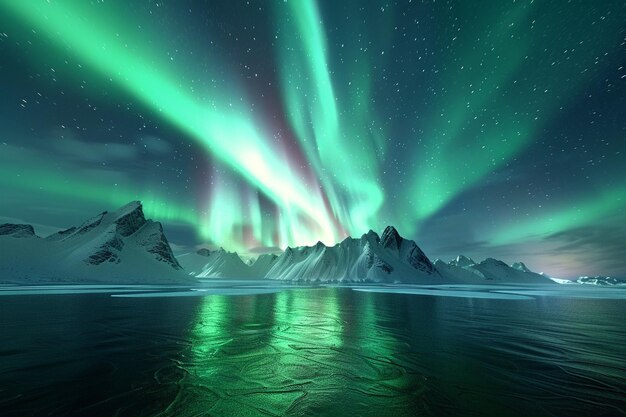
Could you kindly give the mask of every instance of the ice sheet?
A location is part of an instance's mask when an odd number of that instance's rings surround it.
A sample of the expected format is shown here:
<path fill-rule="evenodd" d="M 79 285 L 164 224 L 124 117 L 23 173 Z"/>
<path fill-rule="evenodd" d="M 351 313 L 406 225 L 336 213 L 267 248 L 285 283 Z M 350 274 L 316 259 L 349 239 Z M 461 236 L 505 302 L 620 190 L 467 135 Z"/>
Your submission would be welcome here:
<path fill-rule="evenodd" d="M 356 291 L 382 293 L 399 294 L 420 295 L 449 297 L 472 298 L 501 299 L 512 300 L 530 300 L 534 298 L 532 297 L 520 294 L 498 292 L 480 291 L 450 290 L 423 288 L 400 288 L 378 287 L 373 287 L 367 288 L 361 287 L 352 289 Z"/>

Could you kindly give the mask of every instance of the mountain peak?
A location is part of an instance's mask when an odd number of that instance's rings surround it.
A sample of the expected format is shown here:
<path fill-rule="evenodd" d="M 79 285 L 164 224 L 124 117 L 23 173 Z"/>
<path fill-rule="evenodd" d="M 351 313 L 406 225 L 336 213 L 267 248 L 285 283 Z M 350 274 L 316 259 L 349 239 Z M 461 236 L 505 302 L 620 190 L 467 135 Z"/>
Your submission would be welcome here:
<path fill-rule="evenodd" d="M 0 225 L 0 235 L 10 235 L 19 238 L 32 237 L 36 236 L 34 230 L 33 226 L 28 224 L 13 224 L 8 223 Z"/>
<path fill-rule="evenodd" d="M 388 248 L 399 249 L 403 239 L 399 234 L 396 229 L 392 226 L 387 226 L 384 231 L 381 237 L 381 244 L 384 248 Z"/>
<path fill-rule="evenodd" d="M 142 208 L 142 203 L 139 201 L 131 201 L 118 209 L 114 212 L 112 213 L 116 219 L 117 218 L 122 217 L 130 213 L 140 211 L 143 215 Z"/>
<path fill-rule="evenodd" d="M 508 265 L 504 262 L 500 260 L 493 258 L 489 257 L 479 263 L 479 265 L 492 265 L 503 266 L 508 267 Z"/>
<path fill-rule="evenodd" d="M 347 246 L 351 244 L 355 239 L 349 236 L 348 236 L 342 240 L 339 244 L 341 246 Z"/>
<path fill-rule="evenodd" d="M 522 262 L 516 262 L 511 265 L 512 269 L 513 268 L 523 272 L 533 272 Z"/>
<path fill-rule="evenodd" d="M 379 236 L 376 232 L 371 229 L 367 232 L 367 233 L 362 235 L 361 240 L 366 240 L 375 242 L 379 242 L 380 241 L 380 237 Z"/>
<path fill-rule="evenodd" d="M 434 265 L 413 240 L 402 238 L 394 227 L 389 226 L 384 229 L 381 237 L 371 230 L 359 239 L 347 237 L 339 244 L 327 247 L 319 241 L 312 246 L 287 247 L 283 253 L 278 256 L 272 254 L 259 256 L 256 261 L 245 263 L 233 253 L 232 256 L 212 256 L 210 260 L 203 259 L 203 272 L 196 276 L 227 278 L 261 278 L 300 281 L 346 281 L 399 282 L 429 284 L 452 283 L 552 283 L 548 278 L 534 273 L 522 271 L 525 266 L 521 262 L 512 267 L 491 257 L 479 262 L 461 254 L 448 263 L 437 259 Z"/>
<path fill-rule="evenodd" d="M 208 248 L 200 248 L 202 249 L 198 249 L 196 252 L 198 255 L 207 257 L 210 256 L 211 252 Z"/>
<path fill-rule="evenodd" d="M 129 236 L 141 228 L 146 222 L 141 203 L 138 201 L 133 201 L 120 208 L 114 213 L 111 215 L 116 219 L 115 223 L 120 234 L 125 237 Z"/>
<path fill-rule="evenodd" d="M 463 255 L 459 255 L 452 261 L 448 264 L 455 266 L 460 267 L 466 267 L 475 264 L 474 260 Z"/>
<path fill-rule="evenodd" d="M 44 239 L 22 239 L 23 243 L 15 245 L 10 238 L 17 235 L 21 237 L 36 236 L 31 225 L 0 225 L 0 234 L 7 235 L 2 237 L 0 244 L 8 246 L 0 248 L 0 255 L 6 255 L 10 246 L 14 256 L 0 260 L 0 278 L 6 270 L 14 271 L 26 267 L 18 279 L 41 280 L 52 279 L 56 281 L 81 282 L 103 281 L 107 282 L 173 282 L 185 276 L 180 273 L 181 267 L 174 255 L 164 234 L 161 223 L 145 219 L 140 202 L 132 202 L 117 210 L 102 213 L 82 223 L 81 227 L 72 227 L 53 234 Z"/>

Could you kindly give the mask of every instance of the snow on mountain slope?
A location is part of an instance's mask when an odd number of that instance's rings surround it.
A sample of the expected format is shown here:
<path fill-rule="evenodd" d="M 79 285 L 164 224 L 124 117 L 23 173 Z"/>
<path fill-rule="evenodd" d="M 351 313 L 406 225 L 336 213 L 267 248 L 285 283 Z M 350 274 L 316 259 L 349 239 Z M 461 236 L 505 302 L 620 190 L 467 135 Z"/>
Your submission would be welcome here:
<path fill-rule="evenodd" d="M 459 256 L 450 262 L 449 264 L 453 266 L 464 267 L 466 267 L 474 264 L 477 263 L 470 258 L 466 257 L 463 255 L 459 255 Z"/>
<path fill-rule="evenodd" d="M 256 279 L 263 278 L 274 264 L 279 256 L 272 254 L 262 254 L 257 259 L 252 262 L 246 263 L 234 252 L 227 252 L 222 248 L 214 251 L 204 248 L 194 252 L 186 253 L 178 255 L 177 258 L 184 270 L 190 275 L 202 278 L 245 279 Z"/>
<path fill-rule="evenodd" d="M 104 212 L 88 220 L 79 226 L 55 233 L 45 238 L 37 237 L 31 225 L 0 225 L 0 281 L 20 283 L 53 282 L 157 283 L 164 282 L 183 282 L 187 279 L 174 255 L 164 234 L 160 223 L 145 219 L 140 202 L 133 202 L 113 212 Z"/>
<path fill-rule="evenodd" d="M 380 238 L 375 232 L 370 231 L 359 239 L 347 238 L 340 243 L 330 247 L 318 242 L 315 246 L 289 247 L 280 256 L 272 255 L 263 255 L 250 265 L 243 263 L 236 254 L 223 252 L 204 265 L 202 272 L 195 275 L 200 277 L 239 278 L 262 278 L 298 281 L 361 281 L 423 283 L 441 283 L 441 277 L 428 258 L 413 241 L 403 239 L 393 227 L 387 227 Z M 209 259 L 214 256 L 214 252 L 210 252 Z"/>
<path fill-rule="evenodd" d="M 461 255 L 447 264 L 440 260 L 436 261 L 435 266 L 444 277 L 452 282 L 469 284 L 494 283 L 530 283 L 534 284 L 543 283 L 555 283 L 549 277 L 532 272 L 522 262 L 517 262 L 510 266 L 503 262 L 492 258 L 488 258 L 481 262 L 477 263 L 472 260 Z"/>
<path fill-rule="evenodd" d="M 575 283 L 588 285 L 607 286 L 622 285 L 626 285 L 626 279 L 623 279 L 605 276 L 594 276 L 592 277 L 588 276 L 583 276 L 576 279 Z"/>
<path fill-rule="evenodd" d="M 207 256 L 207 262 L 203 269 L 196 277 L 230 278 L 241 279 L 248 278 L 250 273 L 249 268 L 241 259 L 236 252 L 228 252 L 221 248 L 216 251 L 209 252 Z"/>
<path fill-rule="evenodd" d="M 273 266 L 277 260 L 278 256 L 271 253 L 260 255 L 256 260 L 249 265 L 250 273 L 250 277 L 264 277 Z"/>
<path fill-rule="evenodd" d="M 307 247 L 287 248 L 284 253 L 280 255 L 266 275 L 266 278 L 286 280 L 307 280 L 336 281 L 349 280 L 351 268 L 356 260 L 356 254 L 350 250 L 353 247 L 352 242 L 345 241 L 340 244 L 332 247 L 328 247 L 319 242 L 315 246 Z"/>
<path fill-rule="evenodd" d="M 501 261 L 492 258 L 488 258 L 483 261 L 470 267 L 471 268 L 480 272 L 485 276 L 486 280 L 494 282 L 519 283 L 553 283 L 549 279 L 541 275 L 527 271 L 522 271 L 512 267 Z"/>
<path fill-rule="evenodd" d="M 269 279 L 328 281 L 358 281 L 424 283 L 439 282 L 440 277 L 428 259 L 414 242 L 402 239 L 394 228 L 388 227 L 381 238 L 372 230 L 359 239 L 349 238 L 334 246 L 328 247 L 319 242 L 315 246 L 309 247 L 287 248 L 266 275 Z"/>
<path fill-rule="evenodd" d="M 200 274 L 205 268 L 209 262 L 208 257 L 211 251 L 207 249 L 201 249 L 194 252 L 183 253 L 176 256 L 177 260 L 181 266 L 188 275 L 196 276 Z"/>
<path fill-rule="evenodd" d="M 444 278 L 446 282 L 470 284 L 477 283 L 486 283 L 486 277 L 480 272 L 469 267 L 474 263 L 462 267 L 458 266 L 454 260 L 449 263 L 446 263 L 438 258 L 434 264 L 436 268 Z"/>
<path fill-rule="evenodd" d="M 511 267 L 517 270 L 524 272 L 533 272 L 522 262 L 516 262 L 512 264 Z"/>
<path fill-rule="evenodd" d="M 10 236 L 16 238 L 28 238 L 35 237 L 35 234 L 33 226 L 25 224 L 2 224 L 0 227 L 0 236 Z"/>

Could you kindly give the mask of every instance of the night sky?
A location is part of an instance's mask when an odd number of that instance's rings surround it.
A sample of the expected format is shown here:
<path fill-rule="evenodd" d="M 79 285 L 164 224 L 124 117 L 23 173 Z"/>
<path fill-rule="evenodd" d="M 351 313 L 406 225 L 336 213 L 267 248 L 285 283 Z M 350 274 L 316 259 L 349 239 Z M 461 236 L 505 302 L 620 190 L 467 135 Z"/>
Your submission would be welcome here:
<path fill-rule="evenodd" d="M 0 0 L 0 222 L 28 222 L 41 236 L 137 199 L 143 202 L 146 215 L 161 222 L 176 252 L 200 245 L 254 254 L 295 245 L 335 242 L 392 224 L 406 237 L 415 240 L 431 258 L 450 259 L 461 253 L 479 260 L 489 256 L 510 262 L 522 259 L 531 269 L 564 278 L 590 274 L 626 276 L 626 2 L 613 0 L 331 1 L 174 1 Z"/>

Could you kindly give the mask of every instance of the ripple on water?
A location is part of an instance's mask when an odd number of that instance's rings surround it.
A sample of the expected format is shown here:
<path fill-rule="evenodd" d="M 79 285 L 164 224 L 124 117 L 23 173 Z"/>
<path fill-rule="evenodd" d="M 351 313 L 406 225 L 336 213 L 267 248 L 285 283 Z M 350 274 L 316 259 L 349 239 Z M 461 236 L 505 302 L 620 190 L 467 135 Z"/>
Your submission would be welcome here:
<path fill-rule="evenodd" d="M 7 297 L 2 300 L 0 322 L 3 337 L 0 352 L 0 409 L 52 415 L 159 415 L 171 416 L 226 415 L 317 415 L 432 416 L 623 415 L 626 381 L 623 347 L 626 343 L 623 301 L 500 293 L 493 289 L 459 288 L 357 288 L 290 289 L 262 294 L 251 291 L 235 296 L 225 295 L 236 286 L 221 286 L 221 294 L 178 288 L 161 297 L 112 297 L 100 294 L 73 294 L 62 297 Z M 205 293 L 201 296 L 171 295 L 181 292 Z"/>

